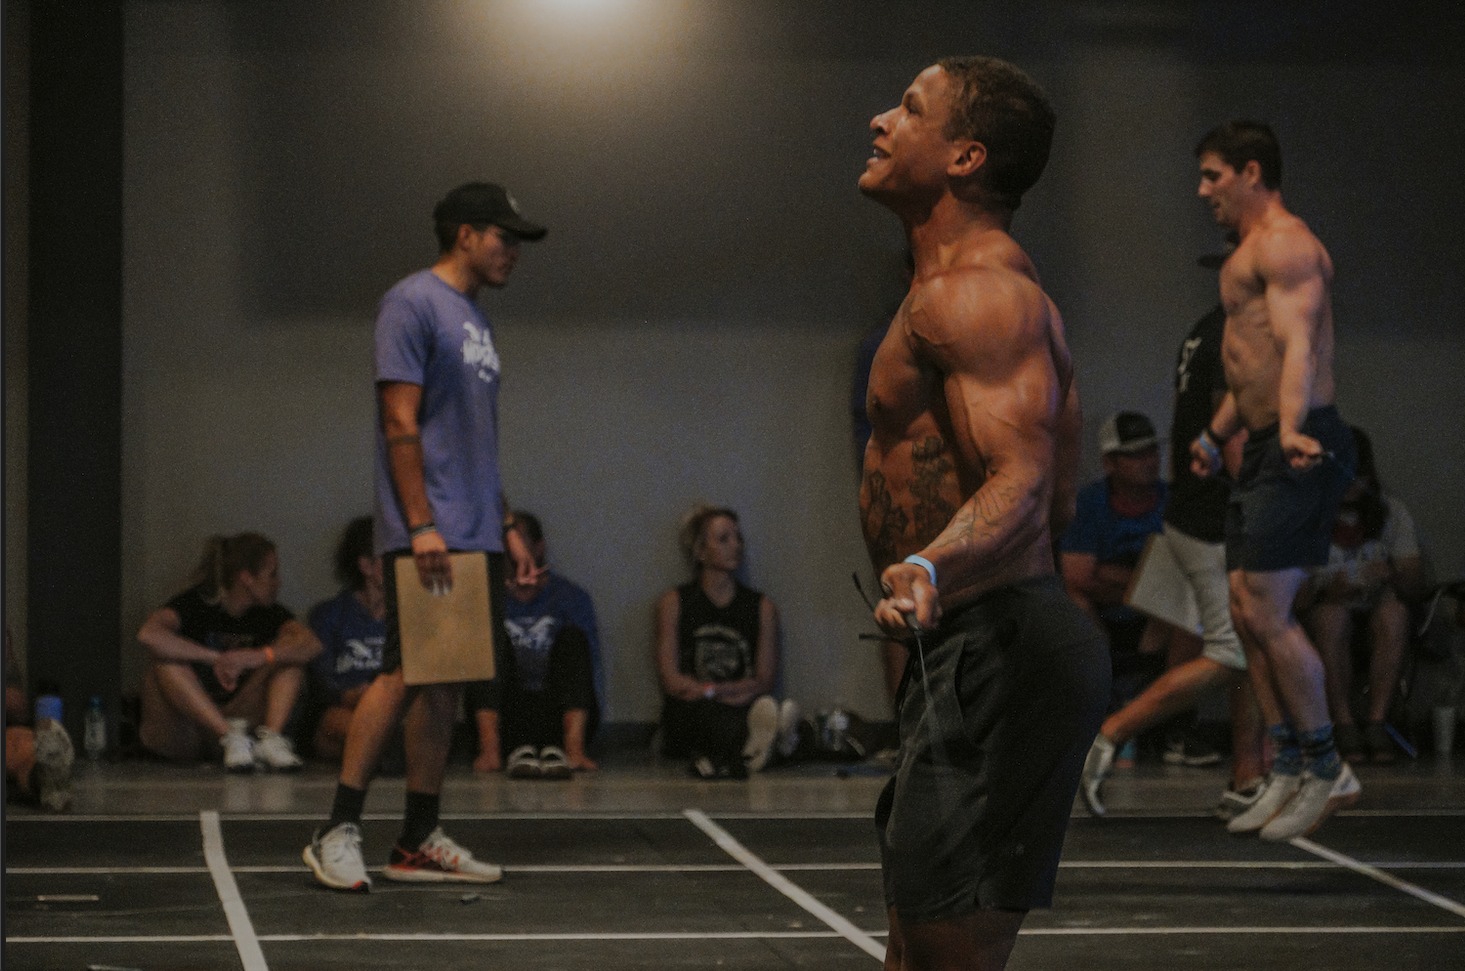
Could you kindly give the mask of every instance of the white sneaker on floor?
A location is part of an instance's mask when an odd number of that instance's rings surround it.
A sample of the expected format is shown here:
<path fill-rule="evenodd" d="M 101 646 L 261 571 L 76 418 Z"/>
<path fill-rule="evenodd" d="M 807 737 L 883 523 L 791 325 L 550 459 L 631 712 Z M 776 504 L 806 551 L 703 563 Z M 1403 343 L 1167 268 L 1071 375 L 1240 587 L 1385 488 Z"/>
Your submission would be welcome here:
<path fill-rule="evenodd" d="M 1107 811 L 1100 797 L 1100 788 L 1112 769 L 1116 751 L 1114 744 L 1100 733 L 1095 739 L 1085 759 L 1081 777 L 1079 791 L 1083 802 L 1091 814 L 1097 817 L 1103 817 Z"/>
<path fill-rule="evenodd" d="M 551 780 L 562 780 L 571 778 L 573 772 L 565 752 L 557 746 L 545 746 L 539 751 L 540 777 Z"/>
<path fill-rule="evenodd" d="M 760 771 L 767 765 L 779 727 L 779 712 L 778 705 L 771 696 L 765 695 L 755 700 L 747 714 L 748 734 L 742 753 L 749 774 Z"/>
<path fill-rule="evenodd" d="M 776 750 L 781 757 L 786 758 L 793 756 L 799 746 L 800 738 L 801 711 L 797 702 L 791 699 L 785 699 L 779 706 L 778 710 Z"/>
<path fill-rule="evenodd" d="M 42 807 L 51 812 L 64 812 L 69 808 L 71 801 L 71 778 L 74 759 L 74 745 L 67 731 L 55 721 L 48 718 L 37 721 L 34 737 L 34 753 L 35 765 L 33 777 L 37 797 Z"/>
<path fill-rule="evenodd" d="M 1347 763 L 1343 761 L 1340 773 L 1335 779 L 1329 780 L 1315 775 L 1309 770 L 1302 774 L 1298 792 L 1285 808 L 1260 830 L 1261 838 L 1270 841 L 1285 841 L 1311 834 L 1334 812 L 1357 802 L 1361 793 L 1361 785 Z"/>
<path fill-rule="evenodd" d="M 223 753 L 223 766 L 226 771 L 236 773 L 252 772 L 255 767 L 253 740 L 247 735 L 247 722 L 243 719 L 229 719 L 229 732 L 219 738 Z"/>
<path fill-rule="evenodd" d="M 535 747 L 527 744 L 518 747 L 509 755 L 506 767 L 507 775 L 511 778 L 521 779 L 538 778 L 542 775 L 542 766 Z"/>
<path fill-rule="evenodd" d="M 477 861 L 468 850 L 449 838 L 440 827 L 432 832 L 415 851 L 409 852 L 394 846 L 390 861 L 383 871 L 383 876 L 393 880 L 405 882 L 449 882 L 494 883 L 502 879 L 502 869 L 496 865 Z"/>
<path fill-rule="evenodd" d="M 1253 806 L 1265 790 L 1266 779 L 1254 777 L 1238 790 L 1233 783 L 1224 790 L 1214 810 L 1216 816 L 1223 821 L 1230 821 Z"/>
<path fill-rule="evenodd" d="M 1297 793 L 1301 780 L 1300 775 L 1282 775 L 1274 772 L 1268 776 L 1260 795 L 1249 808 L 1231 819 L 1227 824 L 1228 833 L 1239 834 L 1255 832 L 1261 829 L 1277 815 Z"/>
<path fill-rule="evenodd" d="M 357 824 L 347 822 L 338 824 L 323 833 L 318 830 L 301 855 L 319 883 L 332 889 L 363 892 L 371 890 L 371 880 L 366 870 L 361 848 L 362 834 Z"/>
<path fill-rule="evenodd" d="M 303 761 L 296 753 L 290 740 L 284 736 L 264 726 L 260 726 L 256 731 L 257 739 L 253 746 L 253 760 L 257 766 L 271 771 L 284 772 L 297 771 L 303 767 Z"/>

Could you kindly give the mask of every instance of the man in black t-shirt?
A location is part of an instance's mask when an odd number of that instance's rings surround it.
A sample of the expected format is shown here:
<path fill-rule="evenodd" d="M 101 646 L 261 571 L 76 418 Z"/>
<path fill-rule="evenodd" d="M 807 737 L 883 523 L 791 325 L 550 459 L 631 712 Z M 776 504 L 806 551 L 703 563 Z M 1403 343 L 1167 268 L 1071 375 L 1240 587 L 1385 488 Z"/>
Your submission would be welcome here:
<path fill-rule="evenodd" d="M 1231 483 L 1225 476 L 1197 477 L 1190 468 L 1189 444 L 1203 431 L 1227 388 L 1221 361 L 1221 339 L 1225 321 L 1223 308 L 1216 306 L 1196 323 L 1178 349 L 1175 376 L 1174 414 L 1170 437 L 1172 481 L 1162 534 L 1154 542 L 1166 544 L 1170 556 L 1147 556 L 1145 567 L 1159 569 L 1162 563 L 1180 569 L 1194 597 L 1203 644 L 1200 655 L 1173 666 L 1129 703 L 1106 718 L 1086 760 L 1080 791 L 1087 808 L 1096 816 L 1107 812 L 1099 791 L 1111 768 L 1117 748 L 1142 732 L 1194 707 L 1200 697 L 1214 688 L 1227 691 L 1230 703 L 1233 747 L 1232 781 L 1217 807 L 1217 814 L 1227 820 L 1248 807 L 1260 794 L 1264 773 L 1261 719 L 1246 674 L 1246 657 L 1231 620 L 1222 527 Z M 1237 460 L 1244 433 L 1228 443 L 1228 455 Z M 1217 258 L 1201 257 L 1201 266 L 1218 265 Z"/>

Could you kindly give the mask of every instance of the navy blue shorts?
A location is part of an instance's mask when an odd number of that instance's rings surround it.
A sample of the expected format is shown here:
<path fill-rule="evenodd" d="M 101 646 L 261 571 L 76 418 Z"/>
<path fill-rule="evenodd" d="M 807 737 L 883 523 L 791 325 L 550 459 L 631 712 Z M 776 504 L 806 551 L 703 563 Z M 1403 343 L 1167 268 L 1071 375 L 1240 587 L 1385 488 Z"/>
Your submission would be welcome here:
<path fill-rule="evenodd" d="M 979 909 L 1027 910 L 1050 905 L 1059 858 L 1084 759 L 1102 720 L 1109 694 L 1110 660 L 1105 634 L 1066 596 L 1060 581 L 1049 575 L 991 591 L 946 615 L 937 630 L 922 636 L 925 666 L 913 648 L 899 705 L 901 750 L 896 772 L 881 794 L 876 814 L 887 903 L 905 922 L 954 919 Z"/>
<path fill-rule="evenodd" d="M 1333 526 L 1343 497 L 1356 472 L 1356 451 L 1352 431 L 1332 405 L 1311 410 L 1303 423 L 1302 432 L 1318 440 L 1326 454 L 1322 461 L 1303 471 L 1292 469 L 1282 450 L 1276 424 L 1252 433 L 1246 442 L 1237 482 L 1231 491 L 1225 525 L 1226 566 L 1228 571 L 1268 572 L 1319 566 L 1327 562 Z"/>

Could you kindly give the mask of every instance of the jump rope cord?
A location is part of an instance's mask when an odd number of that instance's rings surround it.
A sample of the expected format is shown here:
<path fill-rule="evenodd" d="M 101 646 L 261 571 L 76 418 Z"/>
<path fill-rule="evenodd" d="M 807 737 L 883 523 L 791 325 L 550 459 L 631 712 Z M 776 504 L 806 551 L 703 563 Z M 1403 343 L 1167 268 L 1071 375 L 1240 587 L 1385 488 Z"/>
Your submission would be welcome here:
<path fill-rule="evenodd" d="M 944 727 L 940 723 L 931 693 L 922 637 L 923 630 L 911 613 L 904 616 L 911 633 L 911 642 L 914 646 L 915 660 L 919 665 L 925 701 L 925 727 L 929 745 L 935 765 L 946 766 L 951 764 L 946 756 Z M 904 703 L 912 662 L 908 661 L 897 692 L 897 726 Z M 947 786 L 939 776 L 937 785 L 938 803 L 937 810 L 945 813 L 947 809 Z M 855 571 L 852 576 L 855 587 L 873 615 L 875 604 L 865 591 L 858 575 Z"/>

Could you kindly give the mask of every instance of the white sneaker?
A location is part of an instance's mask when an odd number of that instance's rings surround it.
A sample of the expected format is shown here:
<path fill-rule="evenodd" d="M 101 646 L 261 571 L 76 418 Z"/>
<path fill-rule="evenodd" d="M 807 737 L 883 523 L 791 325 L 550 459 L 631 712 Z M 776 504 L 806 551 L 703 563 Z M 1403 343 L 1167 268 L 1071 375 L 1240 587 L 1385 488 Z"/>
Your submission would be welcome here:
<path fill-rule="evenodd" d="M 365 892 L 370 890 L 372 882 L 366 871 L 361 848 L 362 834 L 358 824 L 346 822 L 339 824 L 324 832 L 317 831 L 311 842 L 304 850 L 302 856 L 320 884 L 332 889 Z"/>
<path fill-rule="evenodd" d="M 785 699 L 779 706 L 778 713 L 776 750 L 781 757 L 786 759 L 792 757 L 797 750 L 800 740 L 801 711 L 797 702 L 791 699 Z"/>
<path fill-rule="evenodd" d="M 74 759 L 74 745 L 68 733 L 60 724 L 49 718 L 38 720 L 34 735 L 34 753 L 35 765 L 33 777 L 37 797 L 42 807 L 51 812 L 64 812 L 69 808 L 71 801 L 71 776 Z"/>
<path fill-rule="evenodd" d="M 303 761 L 296 753 L 290 740 L 284 736 L 264 726 L 256 728 L 257 741 L 253 744 L 253 759 L 256 765 L 267 770 L 281 772 L 297 771 L 303 767 Z"/>
<path fill-rule="evenodd" d="M 468 850 L 446 836 L 440 827 L 432 832 L 414 852 L 408 852 L 399 847 L 394 847 L 390 861 L 383 871 L 383 877 L 402 882 L 451 882 L 494 883 L 502 879 L 502 870 L 499 866 L 477 861 Z"/>
<path fill-rule="evenodd" d="M 255 767 L 254 752 L 254 744 L 247 733 L 247 722 L 243 719 L 229 719 L 229 732 L 219 738 L 223 753 L 223 766 L 226 771 L 234 773 L 252 772 Z"/>
<path fill-rule="evenodd" d="M 1231 819 L 1227 824 L 1228 833 L 1239 834 L 1255 832 L 1261 829 L 1277 815 L 1297 793 L 1301 780 L 1300 775 L 1281 775 L 1274 772 L 1268 776 L 1260 795 L 1249 808 Z"/>
<path fill-rule="evenodd" d="M 1285 841 L 1311 834 L 1334 812 L 1357 802 L 1361 793 L 1361 785 L 1347 763 L 1343 761 L 1341 772 L 1335 779 L 1329 780 L 1318 777 L 1309 770 L 1303 772 L 1297 793 L 1284 809 L 1261 829 L 1260 837 L 1269 841 Z"/>
<path fill-rule="evenodd" d="M 539 751 L 540 778 L 555 780 L 562 780 L 571 778 L 573 772 L 565 752 L 557 746 L 545 746 Z"/>
<path fill-rule="evenodd" d="M 747 714 L 748 734 L 742 753 L 748 773 L 761 771 L 767 764 L 779 727 L 779 714 L 778 705 L 771 696 L 765 695 L 755 700 Z"/>
<path fill-rule="evenodd" d="M 1100 788 L 1112 769 L 1117 747 L 1107 738 L 1100 733 L 1095 739 L 1085 759 L 1080 782 L 1079 792 L 1086 807 L 1093 816 L 1100 817 L 1104 816 L 1107 810 L 1100 798 Z"/>
<path fill-rule="evenodd" d="M 509 777 L 518 779 L 539 778 L 542 774 L 542 766 L 535 747 L 527 744 L 518 747 L 510 754 L 507 761 L 506 770 Z"/>

